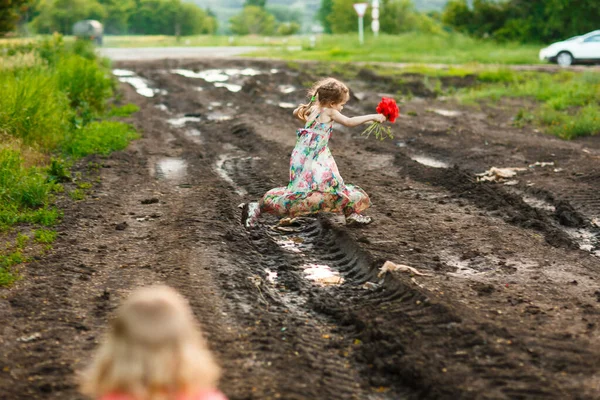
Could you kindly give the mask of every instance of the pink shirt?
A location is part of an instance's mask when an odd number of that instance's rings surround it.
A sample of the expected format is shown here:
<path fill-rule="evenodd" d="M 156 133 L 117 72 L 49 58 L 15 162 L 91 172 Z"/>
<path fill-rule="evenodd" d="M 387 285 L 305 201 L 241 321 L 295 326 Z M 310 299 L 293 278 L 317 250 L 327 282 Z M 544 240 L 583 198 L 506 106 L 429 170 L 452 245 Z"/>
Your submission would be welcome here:
<path fill-rule="evenodd" d="M 228 400 L 220 391 L 216 390 L 207 390 L 192 396 L 188 396 L 184 395 L 178 396 L 177 400 Z M 106 395 L 98 400 L 136 400 L 128 395 L 114 393 Z"/>

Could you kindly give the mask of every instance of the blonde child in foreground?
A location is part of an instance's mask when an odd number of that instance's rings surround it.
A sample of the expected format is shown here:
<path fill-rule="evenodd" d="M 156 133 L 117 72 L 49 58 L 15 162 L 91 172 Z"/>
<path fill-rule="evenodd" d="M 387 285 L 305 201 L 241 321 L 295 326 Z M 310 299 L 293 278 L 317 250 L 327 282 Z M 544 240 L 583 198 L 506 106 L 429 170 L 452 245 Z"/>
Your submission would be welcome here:
<path fill-rule="evenodd" d="M 248 227 L 255 225 L 261 213 L 268 213 L 283 217 L 292 217 L 323 212 L 344 213 L 347 223 L 369 224 L 372 218 L 361 214 L 371 205 L 369 197 L 360 187 L 344 183 L 328 145 L 334 122 L 348 127 L 352 127 L 369 122 L 384 122 L 387 118 L 381 114 L 373 114 L 349 118 L 340 113 L 350 97 L 349 89 L 341 82 L 333 78 L 326 78 L 316 83 L 309 91 L 310 103 L 298 106 L 293 115 L 306 123 L 304 128 L 297 131 L 298 138 L 290 160 L 290 178 L 287 186 L 275 188 L 267 192 L 258 203 L 249 203 L 245 205 L 242 215 L 242 222 Z"/>
<path fill-rule="evenodd" d="M 195 322 L 189 305 L 185 299 L 174 290 L 165 286 L 156 286 L 141 289 L 133 293 L 118 310 L 104 342 L 97 351 L 90 367 L 83 374 L 81 387 L 83 393 L 100 400 L 226 400 L 225 396 L 215 389 L 220 373 Z"/>

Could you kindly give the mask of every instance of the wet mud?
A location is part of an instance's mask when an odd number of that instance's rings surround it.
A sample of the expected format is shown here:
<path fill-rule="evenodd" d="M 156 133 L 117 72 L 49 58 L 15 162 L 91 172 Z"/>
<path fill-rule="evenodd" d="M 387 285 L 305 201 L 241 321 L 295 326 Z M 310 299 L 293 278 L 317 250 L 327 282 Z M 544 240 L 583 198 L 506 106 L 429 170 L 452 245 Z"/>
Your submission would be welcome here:
<path fill-rule="evenodd" d="M 372 197 L 374 224 L 361 228 L 346 226 L 340 216 L 327 214 L 283 222 L 267 215 L 255 229 L 245 229 L 240 223 L 240 203 L 255 200 L 270 188 L 287 183 L 289 158 L 299 123 L 292 118 L 290 107 L 304 100 L 305 87 L 324 72 L 307 66 L 300 69 L 276 62 L 219 60 L 186 62 L 121 63 L 117 66 L 125 101 L 137 103 L 142 109 L 129 119 L 144 136 L 125 151 L 83 162 L 80 169 L 101 179 L 85 201 L 66 203 L 65 218 L 52 254 L 22 267 L 23 279 L 12 288 L 0 290 L 0 318 L 4 323 L 0 338 L 0 399 L 78 399 L 75 374 L 84 366 L 103 333 L 112 310 L 136 286 L 162 282 L 179 289 L 189 300 L 225 373 L 220 388 L 232 399 L 597 399 L 600 395 L 600 285 L 597 280 L 600 268 L 600 136 L 565 142 L 527 128 L 514 129 L 508 109 L 470 108 L 438 97 L 426 87 L 408 83 L 402 116 L 392 128 L 396 138 L 380 142 L 360 136 L 362 128 L 335 127 L 330 147 L 346 181 L 362 186 Z M 354 96 L 344 111 L 350 115 L 369 113 L 388 89 L 403 93 L 403 86 L 361 66 L 349 81 Z M 510 179 L 481 181 L 481 174 L 493 167 L 519 169 Z M 379 271 L 386 260 L 411 266 L 427 275 Z M 445 84 L 470 86 L 469 77 Z M 91 160 L 101 166 L 97 172 L 85 170 Z"/>

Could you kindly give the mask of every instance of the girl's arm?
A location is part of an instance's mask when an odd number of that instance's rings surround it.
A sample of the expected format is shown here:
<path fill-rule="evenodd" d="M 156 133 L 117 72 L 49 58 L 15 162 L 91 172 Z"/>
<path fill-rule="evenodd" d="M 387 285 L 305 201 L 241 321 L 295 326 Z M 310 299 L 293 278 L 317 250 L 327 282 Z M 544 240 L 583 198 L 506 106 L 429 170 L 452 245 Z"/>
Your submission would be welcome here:
<path fill-rule="evenodd" d="M 330 109 L 329 114 L 330 118 L 335 122 L 348 127 L 354 127 L 371 121 L 376 122 L 385 122 L 386 118 L 383 114 L 372 114 L 361 116 L 354 117 L 350 118 L 345 116 L 336 110 Z"/>

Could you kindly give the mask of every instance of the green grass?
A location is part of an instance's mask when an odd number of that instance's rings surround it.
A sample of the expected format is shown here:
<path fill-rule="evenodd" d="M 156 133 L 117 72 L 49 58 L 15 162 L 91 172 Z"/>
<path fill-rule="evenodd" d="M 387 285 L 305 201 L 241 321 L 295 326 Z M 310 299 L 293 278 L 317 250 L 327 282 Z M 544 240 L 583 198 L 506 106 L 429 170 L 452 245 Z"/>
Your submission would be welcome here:
<path fill-rule="evenodd" d="M 133 128 L 124 123 L 104 120 L 110 117 L 129 115 L 138 109 L 131 104 L 108 112 L 107 102 L 113 95 L 116 84 L 105 61 L 97 59 L 93 47 L 82 41 L 65 42 L 59 35 L 41 42 L 29 41 L 0 41 L 0 233 L 17 230 L 14 246 L 0 252 L 0 286 L 12 283 L 17 278 L 11 267 L 24 261 L 26 257 L 23 253 L 30 237 L 19 232 L 18 224 L 27 224 L 34 227 L 34 240 L 49 248 L 57 233 L 38 227 L 51 227 L 61 220 L 62 212 L 53 206 L 55 197 L 65 191 L 63 183 L 73 181 L 70 170 L 75 161 L 90 154 L 105 154 L 125 148 L 131 140 L 138 137 Z M 83 199 L 91 184 L 81 181 L 75 189 L 67 190 L 67 195 L 76 200 Z"/>
<path fill-rule="evenodd" d="M 301 36 L 279 37 L 267 37 L 250 35 L 246 36 L 199 35 L 197 36 L 186 36 L 182 37 L 178 40 L 173 36 L 158 35 L 138 36 L 132 35 L 128 36 L 104 36 L 103 47 L 117 47 L 121 48 L 142 47 L 160 47 L 183 46 L 199 46 L 203 47 L 222 46 L 280 46 L 284 45 L 291 46 L 298 46 L 302 44 L 305 38 Z"/>
<path fill-rule="evenodd" d="M 139 107 L 137 105 L 133 104 L 130 103 L 120 107 L 114 107 L 108 112 L 108 116 L 113 117 L 128 117 L 135 113 L 139 111 Z"/>
<path fill-rule="evenodd" d="M 356 35 L 324 35 L 319 37 L 314 48 L 310 48 L 308 37 L 302 40 L 302 51 L 290 51 L 283 46 L 261 49 L 249 55 L 294 60 L 347 61 L 414 63 L 464 64 L 469 63 L 496 64 L 536 64 L 540 62 L 537 56 L 539 49 L 538 45 L 525 45 L 517 43 L 510 43 L 500 44 L 493 41 L 474 39 L 458 33 L 436 35 L 424 33 L 408 33 L 399 35 L 381 35 L 377 38 L 367 35 L 364 45 L 360 45 Z"/>
<path fill-rule="evenodd" d="M 107 155 L 114 151 L 124 149 L 130 141 L 140 136 L 135 132 L 131 126 L 121 122 L 104 121 L 100 122 L 93 122 L 80 129 L 73 131 L 72 135 L 62 149 L 68 154 L 78 158 L 91 154 L 98 154 Z"/>
<path fill-rule="evenodd" d="M 571 139 L 581 136 L 600 134 L 600 77 L 600 73 L 591 71 L 582 73 L 563 71 L 554 74 L 534 72 L 503 71 L 495 75 L 483 74 L 478 76 L 481 81 L 488 83 L 464 90 L 459 94 L 459 98 L 466 103 L 477 103 L 483 100 L 498 101 L 505 98 L 524 98 L 533 100 L 537 106 L 530 112 L 520 110 L 516 117 L 516 124 L 521 127 L 530 121 L 542 127 L 545 131 L 565 139 Z"/>
<path fill-rule="evenodd" d="M 40 229 L 34 231 L 34 238 L 35 242 L 45 244 L 49 244 L 53 243 L 56 238 L 57 234 L 57 232 L 52 230 Z"/>

